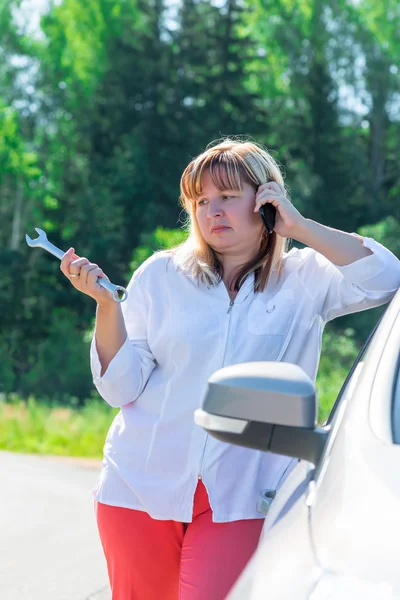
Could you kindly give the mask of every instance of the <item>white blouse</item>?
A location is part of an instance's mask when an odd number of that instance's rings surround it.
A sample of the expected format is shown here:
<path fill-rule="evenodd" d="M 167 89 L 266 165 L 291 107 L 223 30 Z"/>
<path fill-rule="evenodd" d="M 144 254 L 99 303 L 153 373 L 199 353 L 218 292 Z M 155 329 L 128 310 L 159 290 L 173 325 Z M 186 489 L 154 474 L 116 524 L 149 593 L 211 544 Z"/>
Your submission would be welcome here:
<path fill-rule="evenodd" d="M 200 477 L 208 491 L 214 522 L 226 522 L 243 519 L 263 518 L 256 508 L 259 492 L 265 488 L 277 488 L 294 463 L 291 458 L 223 443 L 210 436 L 194 422 L 194 411 L 200 407 L 208 379 L 212 373 L 224 366 L 253 361 L 281 361 L 299 364 L 314 381 L 317 373 L 324 323 L 338 316 L 359 311 L 389 302 L 400 285 L 400 262 L 391 252 L 370 238 L 360 238 L 360 242 L 374 253 L 348 265 L 339 268 L 310 248 L 292 250 L 284 255 L 283 277 L 278 281 L 274 271 L 265 290 L 255 294 L 253 290 L 254 276 L 249 277 L 231 302 L 224 282 L 212 287 L 197 282 L 176 267 L 173 256 L 167 251 L 156 253 L 136 270 L 128 286 L 129 298 L 122 306 L 128 337 L 102 376 L 94 338 L 91 347 L 91 362 L 94 384 L 107 403 L 120 409 L 111 426 L 105 442 L 103 465 L 95 495 L 97 502 L 145 511 L 155 519 L 191 522 L 194 493 Z"/>

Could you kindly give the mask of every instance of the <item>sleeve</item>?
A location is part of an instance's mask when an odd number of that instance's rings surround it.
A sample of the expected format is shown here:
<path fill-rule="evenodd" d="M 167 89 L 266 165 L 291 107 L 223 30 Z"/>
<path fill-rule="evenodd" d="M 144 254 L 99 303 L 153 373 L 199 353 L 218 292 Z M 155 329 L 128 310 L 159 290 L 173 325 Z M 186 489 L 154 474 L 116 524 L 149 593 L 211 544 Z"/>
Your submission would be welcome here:
<path fill-rule="evenodd" d="M 99 393 L 106 402 L 113 407 L 120 407 L 135 401 L 140 395 L 145 387 L 152 372 L 156 365 L 156 361 L 152 354 L 148 344 L 147 338 L 150 298 L 143 277 L 141 267 L 134 274 L 127 287 L 128 298 L 121 306 L 127 332 L 127 339 L 109 364 L 105 373 L 100 377 L 101 367 L 98 355 L 94 335 L 92 341 L 90 351 L 90 362 L 94 383 Z"/>
<path fill-rule="evenodd" d="M 311 292 L 315 290 L 318 295 L 318 311 L 322 319 L 326 322 L 338 317 L 381 305 L 390 301 L 395 294 L 400 285 L 400 262 L 395 255 L 381 244 L 370 238 L 362 237 L 356 234 L 351 234 L 357 237 L 364 246 L 372 251 L 371 254 L 345 266 L 339 266 L 335 265 L 322 255 L 309 249 L 310 253 L 308 263 L 310 277 L 307 277 L 308 287 Z"/>

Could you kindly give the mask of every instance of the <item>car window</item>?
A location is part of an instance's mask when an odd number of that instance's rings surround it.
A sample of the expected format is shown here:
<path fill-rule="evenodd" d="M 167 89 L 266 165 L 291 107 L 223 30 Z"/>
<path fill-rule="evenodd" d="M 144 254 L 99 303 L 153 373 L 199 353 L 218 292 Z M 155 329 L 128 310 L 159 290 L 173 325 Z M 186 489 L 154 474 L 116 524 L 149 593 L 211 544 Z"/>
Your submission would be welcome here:
<path fill-rule="evenodd" d="M 393 399 L 392 420 L 392 430 L 393 442 L 396 444 L 400 444 L 400 347 L 399 349 L 399 357 L 397 371 L 396 382 Z M 400 346 L 400 340 L 398 345 Z"/>
<path fill-rule="evenodd" d="M 381 321 L 382 316 L 378 321 L 368 337 L 366 341 L 362 347 L 349 372 L 342 386 L 328 418 L 324 426 L 330 425 L 345 393 L 352 378 L 355 371 L 360 363 L 363 359 L 366 352 Z"/>
<path fill-rule="evenodd" d="M 330 426 L 328 437 L 324 449 L 316 467 L 313 477 L 315 481 L 320 478 L 328 464 L 326 459 L 329 455 L 335 442 L 337 434 L 341 424 L 348 402 L 351 398 L 364 364 L 360 356 L 353 366 L 345 383 L 342 387 L 340 394 L 340 401 L 335 404 L 335 411 L 332 412 L 326 425 Z"/>

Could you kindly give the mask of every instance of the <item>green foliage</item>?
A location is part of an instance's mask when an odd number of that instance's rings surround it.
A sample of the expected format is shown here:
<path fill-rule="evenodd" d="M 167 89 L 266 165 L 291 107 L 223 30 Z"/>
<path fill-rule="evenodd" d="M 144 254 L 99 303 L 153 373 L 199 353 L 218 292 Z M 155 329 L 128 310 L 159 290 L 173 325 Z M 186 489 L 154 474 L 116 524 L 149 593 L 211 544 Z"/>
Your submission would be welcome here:
<path fill-rule="evenodd" d="M 166 17 L 172 5 L 162 0 L 99 0 L 50 2 L 37 36 L 16 25 L 12 15 L 22 2 L 5 0 L 0 10 L 0 348 L 0 393 L 12 393 L 72 404 L 83 403 L 93 388 L 89 369 L 88 348 L 94 315 L 94 302 L 75 291 L 59 271 L 57 260 L 43 251 L 26 247 L 24 233 L 34 234 L 33 227 L 44 227 L 53 243 L 66 250 L 72 244 L 78 253 L 98 263 L 115 283 L 125 284 L 139 264 L 155 251 L 181 242 L 187 233 L 179 227 L 182 212 L 178 202 L 180 176 L 187 163 L 211 141 L 224 135 L 241 135 L 264 144 L 283 167 L 292 200 L 305 216 L 339 228 L 372 236 L 400 255 L 400 144 L 400 127 L 396 105 L 399 89 L 399 31 L 396 18 L 396 0 L 375 4 L 372 0 L 324 2 L 286 0 L 277 6 L 275 0 L 223 1 L 181 0 L 175 21 Z M 325 336 L 319 379 L 322 391 L 322 411 L 327 410 L 352 358 L 351 347 L 361 345 L 383 308 L 335 320 Z M 345 96 L 354 89 L 358 105 Z"/>
<path fill-rule="evenodd" d="M 370 237 L 381 243 L 391 250 L 400 259 L 400 222 L 395 218 L 390 216 L 374 225 L 365 226 L 359 229 L 360 236 Z"/>
<path fill-rule="evenodd" d="M 319 404 L 319 421 L 324 422 L 327 418 L 343 383 L 360 349 L 354 339 L 354 330 L 349 328 L 340 333 L 336 333 L 329 324 L 324 332 L 321 358 L 316 382 Z"/>
<path fill-rule="evenodd" d="M 11 393 L 15 391 L 16 387 L 16 376 L 14 372 L 14 366 L 11 353 L 9 352 L 9 348 L 4 335 L 0 335 L 0 354 L 1 358 L 0 365 L 0 392 L 6 396 Z"/>
<path fill-rule="evenodd" d="M 42 216 L 43 212 L 39 204 L 39 196 L 38 187 L 42 174 L 37 153 L 30 150 L 28 144 L 21 135 L 20 118 L 16 110 L 3 104 L 0 97 L 0 188 L 1 194 L 0 215 L 4 225 L 0 229 L 0 241 L 2 249 L 9 248 L 16 251 L 20 246 L 21 230 L 22 223 L 29 223 L 35 215 Z"/>
<path fill-rule="evenodd" d="M 89 360 L 89 340 L 85 340 L 82 332 L 79 327 L 79 316 L 66 308 L 60 308 L 53 311 L 47 334 L 38 346 L 36 356 L 36 361 L 34 367 L 21 377 L 20 388 L 23 395 L 35 394 L 35 396 L 62 404 L 70 404 L 75 405 L 79 403 L 79 399 L 88 397 L 92 388 Z"/>
<path fill-rule="evenodd" d="M 152 233 L 143 233 L 141 236 L 140 245 L 135 248 L 130 266 L 130 273 L 134 272 L 143 262 L 157 251 L 171 248 L 176 246 L 183 242 L 186 238 L 188 234 L 184 231 L 179 229 L 169 229 L 161 227 L 157 227 Z"/>
<path fill-rule="evenodd" d="M 110 57 L 107 51 L 107 45 L 112 38 L 123 38 L 125 22 L 130 21 L 130 27 L 142 20 L 135 1 L 123 2 L 116 0 L 86 0 L 84 4 L 78 0 L 65 0 L 59 4 L 54 3 L 51 10 L 42 20 L 42 28 L 48 43 L 43 45 L 41 50 L 43 59 L 59 67 L 58 76 L 61 76 L 66 87 L 72 86 L 78 89 L 82 95 L 81 99 L 87 100 L 94 93 L 100 79 L 110 66 Z"/>

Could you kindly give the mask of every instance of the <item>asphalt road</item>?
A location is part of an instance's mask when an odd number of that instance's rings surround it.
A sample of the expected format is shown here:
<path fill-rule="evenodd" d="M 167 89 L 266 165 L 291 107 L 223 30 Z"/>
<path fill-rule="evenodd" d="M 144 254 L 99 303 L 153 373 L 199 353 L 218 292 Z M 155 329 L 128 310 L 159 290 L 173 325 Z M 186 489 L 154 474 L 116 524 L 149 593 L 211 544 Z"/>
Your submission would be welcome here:
<path fill-rule="evenodd" d="M 92 493 L 100 468 L 99 461 L 67 459 L 0 452 L 0 600 L 111 600 L 105 562 L 95 522 Z"/>

